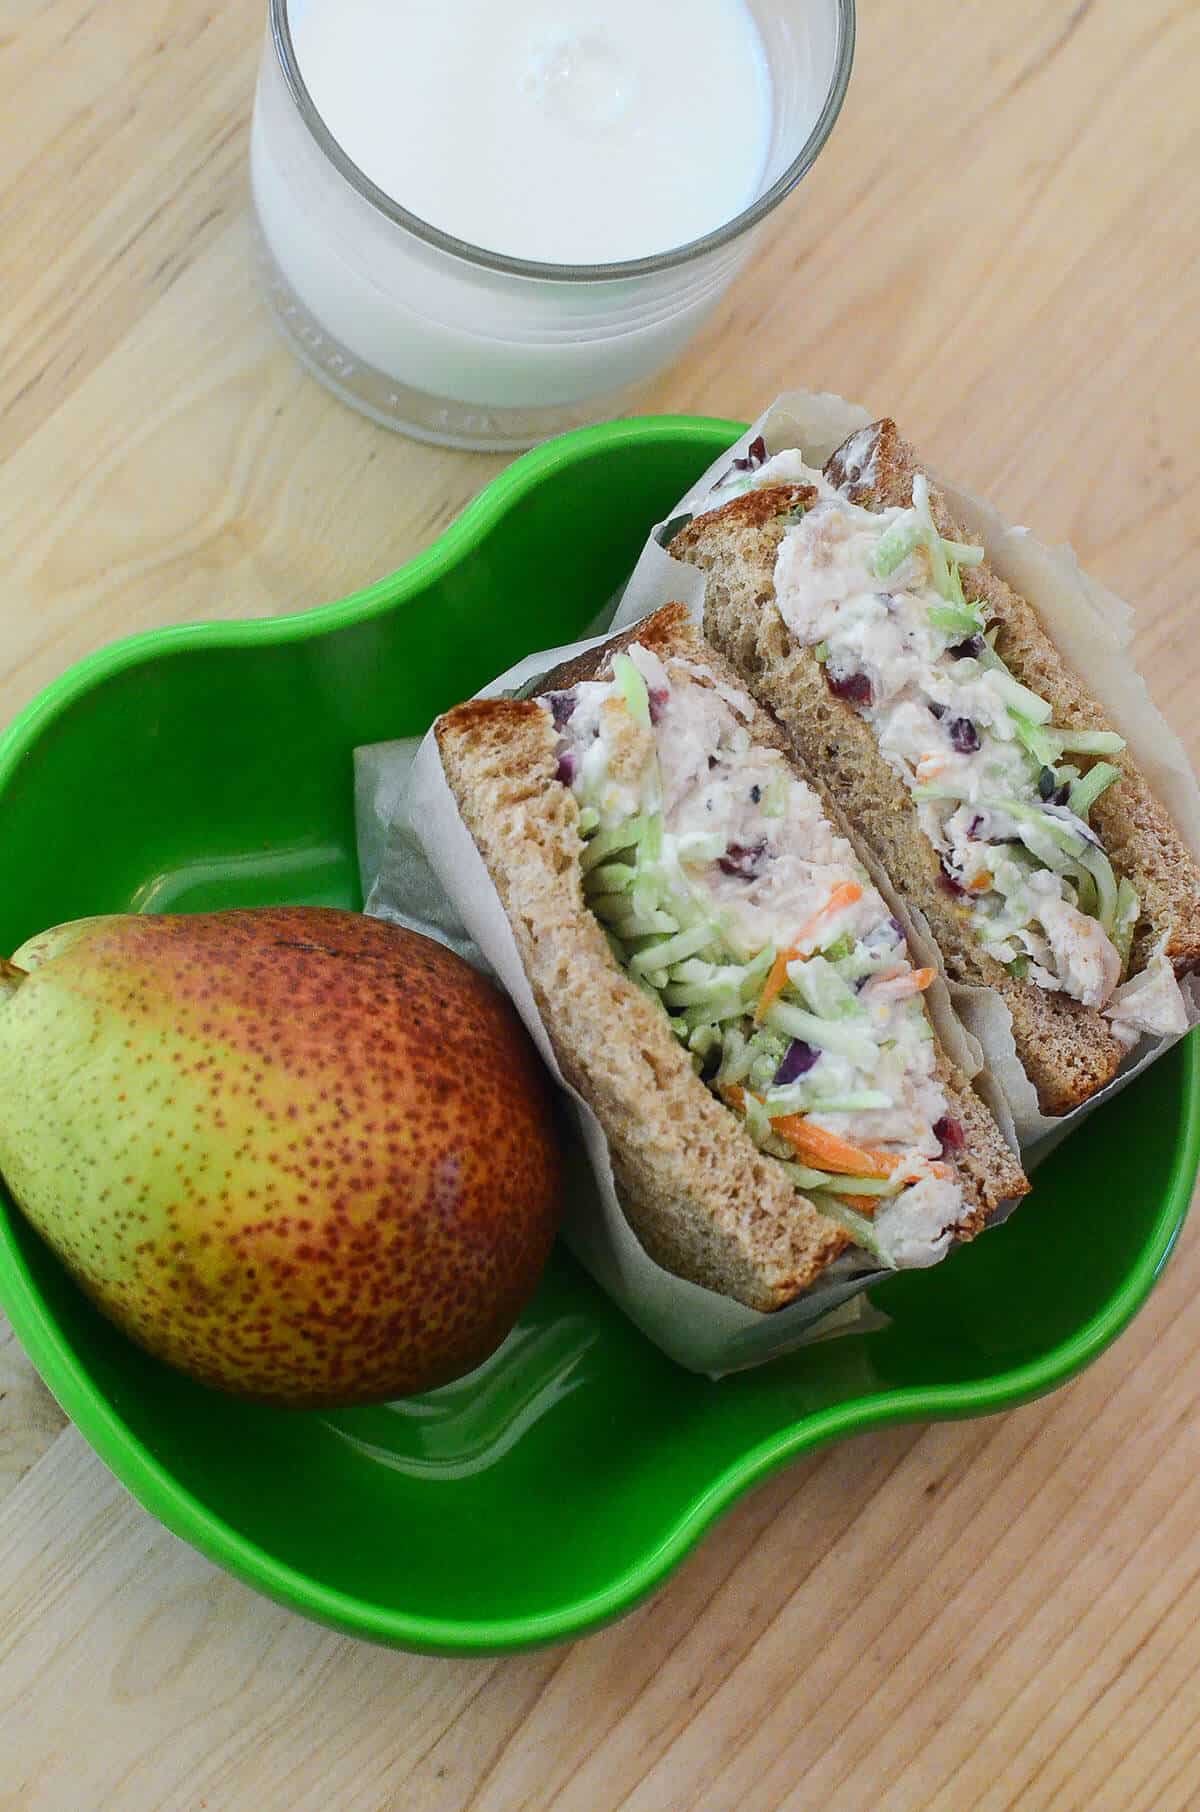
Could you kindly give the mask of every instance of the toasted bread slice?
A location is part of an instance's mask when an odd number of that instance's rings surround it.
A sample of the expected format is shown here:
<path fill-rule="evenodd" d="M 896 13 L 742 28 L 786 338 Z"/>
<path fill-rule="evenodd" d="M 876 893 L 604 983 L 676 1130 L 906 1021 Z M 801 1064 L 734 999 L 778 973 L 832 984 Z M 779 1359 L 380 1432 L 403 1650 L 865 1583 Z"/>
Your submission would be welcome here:
<path fill-rule="evenodd" d="M 647 1253 L 665 1269 L 759 1310 L 773 1310 L 796 1298 L 850 1243 L 847 1234 L 798 1192 L 774 1159 L 758 1151 L 739 1119 L 701 1083 L 659 1004 L 627 977 L 584 899 L 580 859 L 584 847 L 574 794 L 556 778 L 558 738 L 550 717 L 534 700 L 477 700 L 457 707 L 438 721 L 436 733 L 445 775 L 507 913 L 532 990 L 564 1076 L 593 1109 L 608 1139 L 616 1183 L 630 1224 Z M 942 1057 L 938 1073 L 965 1134 L 965 1149 L 955 1155 L 964 1193 L 963 1237 L 979 1231 L 998 1204 L 1023 1194 L 1029 1186 L 989 1113 L 962 1076 Z M 736 677 L 700 638 L 681 606 L 670 606 L 600 648 L 545 677 L 544 692 L 610 674 L 612 655 L 636 639 L 667 661 L 681 656 L 721 683 L 736 684 Z M 750 731 L 755 740 L 789 752 L 780 728 L 758 708 Z"/>
<path fill-rule="evenodd" d="M 814 501 L 811 486 L 762 487 L 696 518 L 671 541 L 671 554 L 706 571 L 705 631 L 758 696 L 778 714 L 807 765 L 826 780 L 900 892 L 926 916 L 952 980 L 995 988 L 1010 1010 L 1017 1053 L 1036 1090 L 1043 1113 L 1060 1115 L 1081 1104 L 1114 1076 L 1125 1050 L 1100 1011 L 1015 977 L 984 951 L 973 934 L 970 911 L 946 890 L 936 851 L 921 830 L 907 786 L 879 751 L 872 728 L 849 703 L 831 694 L 814 651 L 796 642 L 775 607 L 773 576 L 778 549 L 794 509 Z M 1133 946 L 1132 972 L 1137 972 L 1161 937 L 1179 975 L 1200 965 L 1200 872 L 1128 753 L 1118 757 L 1123 778 L 1094 805 L 1093 817 L 1114 867 L 1137 887 L 1143 907 Z M 1011 591 L 986 564 L 962 570 L 965 594 L 1002 626 L 997 647 L 1016 677 L 1051 702 L 1056 720 L 1098 730 L 1112 727 L 1051 643 L 1030 604 Z M 853 501 L 870 509 L 909 504 L 918 463 L 889 420 L 857 432 L 829 458 L 824 475 Z M 929 497 L 939 530 L 949 538 L 966 540 L 932 484 Z"/>
<path fill-rule="evenodd" d="M 1162 939 L 1178 977 L 1200 968 L 1200 871 L 1175 826 L 1127 750 L 1111 759 L 1122 771 L 1122 780 L 1099 797 L 1090 814 L 1117 873 L 1125 875 L 1137 890 L 1144 909 L 1134 936 L 1131 969 L 1136 974 Z M 1119 730 L 1089 694 L 1049 638 L 1031 605 L 985 565 L 963 571 L 965 595 L 983 606 L 985 618 L 1001 625 L 997 648 L 1014 676 L 1053 704 L 1054 720 L 1093 730 Z M 854 501 L 872 509 L 911 502 L 913 474 L 920 469 L 913 449 L 901 439 L 893 422 L 885 418 L 834 452 L 825 469 L 826 476 Z M 949 538 L 961 538 L 942 495 L 931 485 L 930 499 L 938 529 Z"/>

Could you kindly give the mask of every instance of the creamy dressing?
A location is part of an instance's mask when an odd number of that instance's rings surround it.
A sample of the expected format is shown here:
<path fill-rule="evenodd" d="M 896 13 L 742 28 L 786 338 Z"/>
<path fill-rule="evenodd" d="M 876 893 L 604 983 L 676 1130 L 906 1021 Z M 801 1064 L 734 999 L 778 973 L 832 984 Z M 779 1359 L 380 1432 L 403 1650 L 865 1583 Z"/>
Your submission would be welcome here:
<path fill-rule="evenodd" d="M 1078 884 L 1044 829 L 1050 819 L 1100 851 L 1099 838 L 1060 798 L 1047 800 L 1039 785 L 1045 771 L 1020 739 L 1012 707 L 1026 711 L 1042 702 L 1011 679 L 980 636 L 940 627 L 929 617 L 948 602 L 934 582 L 928 550 L 921 545 L 880 579 L 875 567 L 881 541 L 914 512 L 900 508 L 872 512 L 854 504 L 794 448 L 769 455 L 761 439 L 715 483 L 705 507 L 715 508 L 748 489 L 784 484 L 810 486 L 817 499 L 781 541 L 774 577 L 780 615 L 800 640 L 819 649 L 829 681 L 874 725 L 881 752 L 911 788 L 921 829 L 940 854 L 947 887 L 969 906 L 988 953 L 1032 982 L 1103 1010 L 1125 1045 L 1187 1029 L 1187 1011 L 1173 967 L 1161 953 L 1137 975 L 1121 984 L 1124 959 L 1102 923 L 1080 907 Z M 850 437 L 837 455 L 848 480 L 871 483 L 879 438 L 873 424 Z M 1127 941 L 1140 905 L 1131 891 L 1116 921 Z M 1060 779 L 1079 775 L 1069 766 L 1057 770 Z"/>
<path fill-rule="evenodd" d="M 685 658 L 667 660 L 634 643 L 627 658 L 644 688 L 646 712 L 641 722 L 629 680 L 587 681 L 543 701 L 561 735 L 559 777 L 575 790 L 602 862 L 583 855 L 589 902 L 608 927 L 623 961 L 658 992 L 704 1080 L 737 1109 L 764 1150 L 789 1162 L 798 1154 L 772 1124 L 789 1116 L 895 1161 L 895 1192 L 870 1200 L 869 1247 L 888 1265 L 932 1264 L 944 1251 L 963 1212 L 961 1187 L 944 1151 L 962 1137 L 936 1076 L 935 1046 L 901 930 L 847 841 L 830 825 L 816 793 L 794 773 L 781 751 L 754 743 L 744 721 L 753 711 L 748 699 Z M 800 1187 L 838 1219 L 840 1189 L 854 1201 L 853 1184 L 814 1174 L 802 1157 Z M 782 987 L 760 1022 L 754 1011 L 779 952 L 792 952 Z M 688 953 L 657 967 L 655 936 L 664 950 L 686 939 Z M 630 825 L 661 839 L 651 860 L 648 840 L 630 851 Z"/>
<path fill-rule="evenodd" d="M 876 512 L 849 503 L 820 475 L 787 463 L 796 481 L 817 484 L 821 497 L 781 542 L 775 576 L 779 612 L 799 641 L 820 648 L 829 682 L 873 725 L 881 752 L 913 792 L 922 829 L 941 857 L 946 886 L 971 908 L 977 932 L 996 961 L 1016 967 L 1040 985 L 1100 1008 L 1108 1001 L 1121 976 L 1121 957 L 1100 923 L 1080 910 L 1074 883 L 1038 861 L 1038 829 L 1009 807 L 1056 811 L 1081 837 L 1097 842 L 1084 823 L 1063 807 L 1047 806 L 1038 789 L 1039 768 L 1018 737 L 1012 702 L 1024 702 L 1007 671 L 986 665 L 986 644 L 966 625 L 938 625 L 947 603 L 933 582 L 927 549 L 921 544 L 881 579 L 876 566 L 881 541 L 910 512 L 897 508 Z M 765 482 L 775 461 L 760 469 L 753 482 Z"/>

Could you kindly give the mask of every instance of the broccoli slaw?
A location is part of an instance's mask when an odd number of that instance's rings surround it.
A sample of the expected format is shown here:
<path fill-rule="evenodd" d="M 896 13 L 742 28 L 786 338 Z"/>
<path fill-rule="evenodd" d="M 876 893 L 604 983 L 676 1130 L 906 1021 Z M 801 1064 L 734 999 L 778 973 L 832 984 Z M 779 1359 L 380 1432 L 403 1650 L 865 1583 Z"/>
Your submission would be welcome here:
<path fill-rule="evenodd" d="M 660 657 L 636 642 L 612 661 L 612 679 L 586 681 L 541 699 L 559 734 L 558 776 L 579 803 L 584 893 L 624 970 L 660 1001 L 697 1074 L 743 1121 L 758 1147 L 779 1161 L 796 1186 L 880 1262 L 894 1268 L 937 1262 L 965 1213 L 961 1185 L 950 1158 L 964 1140 L 937 1076 L 933 1034 L 921 996 L 935 972 L 912 967 L 902 930 L 847 842 L 831 825 L 818 798 L 778 749 L 753 740 L 747 725 L 754 711 L 746 697 L 681 656 Z"/>
<path fill-rule="evenodd" d="M 793 451 L 769 459 L 760 440 L 708 499 L 713 507 L 750 486 L 786 482 L 812 486 L 816 500 L 796 513 L 781 542 L 775 568 L 776 606 L 789 629 L 821 661 L 830 690 L 872 723 L 881 753 L 907 784 L 922 829 L 940 859 L 942 886 L 963 906 L 984 949 L 1014 976 L 1104 1010 L 1123 1042 L 1184 1029 L 1185 1009 L 1169 960 L 1159 951 L 1136 977 L 1125 978 L 1141 901 L 1125 876 L 1118 879 L 1089 815 L 1098 797 L 1121 778 L 1112 757 L 1126 746 L 1114 732 L 1055 727 L 1049 703 L 1014 678 L 995 648 L 996 630 L 964 595 L 960 572 L 984 559 L 982 546 L 947 541 L 936 530 L 924 475 L 914 477 L 912 507 L 873 511 L 855 505 Z M 1086 769 L 1063 757 L 1085 757 Z"/>

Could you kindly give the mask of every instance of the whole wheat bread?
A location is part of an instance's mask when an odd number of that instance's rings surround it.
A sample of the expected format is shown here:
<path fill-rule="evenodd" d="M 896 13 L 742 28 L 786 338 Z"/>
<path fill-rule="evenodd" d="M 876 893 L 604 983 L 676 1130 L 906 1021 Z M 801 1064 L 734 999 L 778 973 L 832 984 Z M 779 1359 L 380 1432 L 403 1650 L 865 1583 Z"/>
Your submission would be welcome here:
<path fill-rule="evenodd" d="M 902 895 L 925 915 L 952 980 L 995 988 L 1010 1009 L 1017 1052 L 1046 1114 L 1063 1114 L 1084 1101 L 1114 1076 L 1125 1050 L 1100 1011 L 1016 977 L 983 950 L 973 932 L 970 909 L 947 890 L 937 853 L 922 831 L 906 783 L 879 752 L 872 728 L 850 703 L 832 694 L 814 651 L 797 643 L 776 609 L 773 577 L 778 548 L 795 510 L 815 500 L 812 486 L 765 486 L 697 517 L 670 542 L 670 553 L 706 572 L 705 632 L 758 697 L 778 714 L 805 762 L 832 789 Z M 1128 753 L 1117 757 L 1123 779 L 1099 798 L 1091 813 L 1117 875 L 1127 875 L 1143 902 L 1130 963 L 1135 974 L 1162 936 L 1178 975 L 1200 966 L 1200 871 Z M 985 619 L 999 624 L 998 650 L 1016 677 L 1051 702 L 1055 721 L 1096 730 L 1113 728 L 1050 641 L 1030 604 L 1011 590 L 986 564 L 962 570 L 964 594 L 982 605 Z M 889 419 L 857 432 L 828 459 L 824 475 L 855 503 L 874 509 L 909 505 L 918 460 Z M 967 540 L 932 482 L 929 499 L 939 529 L 948 539 Z"/>
<path fill-rule="evenodd" d="M 757 1150 L 740 1120 L 701 1083 L 659 1004 L 626 976 L 584 899 L 580 861 L 583 846 L 574 794 L 557 779 L 557 736 L 548 713 L 533 700 L 477 700 L 459 706 L 437 721 L 436 734 L 445 775 L 510 921 L 523 965 L 564 1077 L 593 1108 L 608 1140 L 617 1187 L 631 1227 L 650 1256 L 667 1270 L 760 1310 L 773 1310 L 796 1298 L 850 1242 L 845 1232 L 800 1195 L 773 1159 Z M 955 1155 L 964 1191 L 963 1238 L 980 1230 L 998 1203 L 1024 1194 L 1029 1186 L 985 1106 L 943 1056 L 938 1072 L 965 1134 L 965 1150 Z M 610 673 L 613 654 L 636 639 L 668 662 L 681 655 L 727 685 L 737 678 L 701 639 L 681 606 L 670 606 L 598 649 L 545 677 L 544 693 Z M 791 754 L 778 725 L 757 707 L 752 737 Z"/>

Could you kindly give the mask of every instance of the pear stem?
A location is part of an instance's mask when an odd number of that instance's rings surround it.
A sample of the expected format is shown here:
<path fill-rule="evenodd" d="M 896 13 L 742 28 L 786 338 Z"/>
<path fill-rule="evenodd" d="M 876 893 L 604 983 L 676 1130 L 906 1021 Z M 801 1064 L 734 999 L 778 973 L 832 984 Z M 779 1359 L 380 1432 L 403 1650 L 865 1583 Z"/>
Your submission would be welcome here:
<path fill-rule="evenodd" d="M 0 1002 L 16 992 L 20 985 L 27 977 L 28 972 L 18 967 L 3 957 L 0 957 Z"/>

